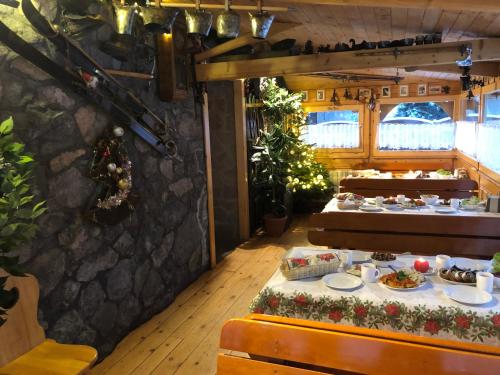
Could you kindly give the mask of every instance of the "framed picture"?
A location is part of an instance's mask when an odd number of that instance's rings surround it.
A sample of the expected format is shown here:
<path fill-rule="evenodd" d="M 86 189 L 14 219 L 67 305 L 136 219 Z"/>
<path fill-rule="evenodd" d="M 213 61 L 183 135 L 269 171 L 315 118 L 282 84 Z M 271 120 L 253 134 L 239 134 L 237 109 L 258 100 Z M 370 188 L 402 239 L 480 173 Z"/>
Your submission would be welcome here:
<path fill-rule="evenodd" d="M 423 83 L 425 84 L 418 84 L 417 89 L 417 95 L 419 96 L 423 96 L 427 95 L 427 84 Z"/>
<path fill-rule="evenodd" d="M 430 95 L 434 95 L 441 94 L 442 90 L 442 87 L 438 85 L 431 85 L 433 86 L 429 86 L 429 93 Z"/>
<path fill-rule="evenodd" d="M 369 89 L 360 89 L 359 91 L 359 95 L 360 97 L 369 98 L 371 95 L 371 90 Z"/>
<path fill-rule="evenodd" d="M 390 86 L 383 86 L 382 88 L 382 92 L 381 97 L 384 98 L 390 98 L 391 96 L 391 90 Z"/>
<path fill-rule="evenodd" d="M 302 94 L 303 98 L 302 97 L 302 102 L 306 102 L 309 101 L 308 95 L 308 91 L 306 90 L 302 91 L 299 92 Z"/>
<path fill-rule="evenodd" d="M 399 88 L 399 96 L 402 97 L 408 97 L 409 95 L 409 86 L 407 85 L 400 85 Z"/>
<path fill-rule="evenodd" d="M 325 99 L 325 90 L 323 89 L 319 90 L 316 90 L 316 100 L 319 101 L 324 101 Z"/>

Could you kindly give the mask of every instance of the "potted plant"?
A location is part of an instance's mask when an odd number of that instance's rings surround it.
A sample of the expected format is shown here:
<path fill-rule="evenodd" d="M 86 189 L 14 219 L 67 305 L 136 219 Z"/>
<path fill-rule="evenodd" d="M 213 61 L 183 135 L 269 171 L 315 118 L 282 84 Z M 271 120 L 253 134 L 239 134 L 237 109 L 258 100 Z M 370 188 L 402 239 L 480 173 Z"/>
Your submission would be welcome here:
<path fill-rule="evenodd" d="M 30 241 L 34 236 L 38 228 L 34 221 L 45 211 L 44 202 L 34 203 L 34 197 L 30 192 L 31 188 L 29 182 L 32 175 L 34 158 L 24 153 L 24 144 L 15 141 L 13 133 L 13 119 L 9 118 L 0 124 L 0 326 L 5 322 L 7 310 L 13 307 L 17 301 L 19 296 L 18 290 L 14 288 L 7 290 L 6 283 L 9 276 L 25 276 L 19 264 L 19 259 L 11 253 L 19 247 L 19 246 Z"/>

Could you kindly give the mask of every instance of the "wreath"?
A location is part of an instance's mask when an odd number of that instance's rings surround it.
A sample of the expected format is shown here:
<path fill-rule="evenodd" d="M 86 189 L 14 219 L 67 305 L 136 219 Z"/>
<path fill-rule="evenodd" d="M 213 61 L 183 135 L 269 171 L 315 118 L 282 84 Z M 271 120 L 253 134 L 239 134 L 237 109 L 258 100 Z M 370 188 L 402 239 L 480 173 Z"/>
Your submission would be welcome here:
<path fill-rule="evenodd" d="M 133 208 L 130 196 L 132 185 L 132 164 L 123 145 L 123 138 L 124 130 L 120 127 L 115 127 L 111 135 L 106 136 L 97 141 L 93 151 L 93 158 L 90 170 L 90 177 L 97 182 L 97 194 L 94 206 L 91 210 L 92 214 L 92 219 L 97 222 L 112 224 L 121 221 Z"/>

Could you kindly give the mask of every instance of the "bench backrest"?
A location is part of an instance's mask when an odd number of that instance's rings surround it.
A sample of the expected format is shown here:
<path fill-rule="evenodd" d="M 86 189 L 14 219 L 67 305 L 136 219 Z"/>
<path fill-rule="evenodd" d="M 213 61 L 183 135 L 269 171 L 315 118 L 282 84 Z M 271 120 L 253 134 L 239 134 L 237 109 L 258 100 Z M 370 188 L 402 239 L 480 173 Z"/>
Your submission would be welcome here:
<path fill-rule="evenodd" d="M 304 375 L 342 373 L 346 371 L 350 373 L 398 375 L 427 374 L 479 374 L 484 375 L 500 373 L 500 348 L 484 345 L 437 339 L 370 329 L 272 316 L 254 314 L 244 319 L 235 319 L 227 321 L 222 329 L 220 345 L 222 349 L 246 353 L 250 354 L 250 358 L 219 353 L 218 364 L 218 375 L 238 375 L 254 373 L 265 374 L 271 373 Z"/>
<path fill-rule="evenodd" d="M 39 288 L 37 280 L 33 276 L 19 277 L 14 277 L 10 276 L 7 281 L 7 290 L 14 287 L 18 288 L 20 296 L 19 300 L 13 308 L 8 311 L 7 320 L 0 328 L 0 368 L 15 359 L 34 348 L 45 340 L 45 334 L 37 319 L 37 310 L 39 294 Z M 7 275 L 0 268 L 0 276 Z"/>

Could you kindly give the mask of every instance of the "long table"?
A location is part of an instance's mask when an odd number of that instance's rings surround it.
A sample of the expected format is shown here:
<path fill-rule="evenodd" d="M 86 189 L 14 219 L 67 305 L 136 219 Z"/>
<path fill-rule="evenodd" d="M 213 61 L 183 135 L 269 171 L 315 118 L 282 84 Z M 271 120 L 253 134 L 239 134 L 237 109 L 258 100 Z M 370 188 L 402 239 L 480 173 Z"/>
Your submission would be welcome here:
<path fill-rule="evenodd" d="M 500 214 L 480 211 L 459 211 L 454 214 L 443 214 L 435 212 L 435 207 L 428 207 L 417 209 L 406 209 L 397 211 L 384 209 L 380 212 L 363 212 L 357 209 L 347 210 L 338 208 L 335 197 L 326 206 L 323 212 L 310 216 L 308 238 L 311 243 L 334 248 L 346 248 L 379 251 L 390 251 L 399 253 L 408 251 L 423 254 L 435 255 L 439 253 L 446 253 L 454 255 L 489 258 L 500 249 Z"/>

